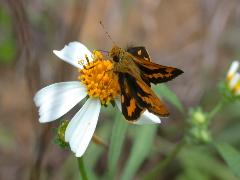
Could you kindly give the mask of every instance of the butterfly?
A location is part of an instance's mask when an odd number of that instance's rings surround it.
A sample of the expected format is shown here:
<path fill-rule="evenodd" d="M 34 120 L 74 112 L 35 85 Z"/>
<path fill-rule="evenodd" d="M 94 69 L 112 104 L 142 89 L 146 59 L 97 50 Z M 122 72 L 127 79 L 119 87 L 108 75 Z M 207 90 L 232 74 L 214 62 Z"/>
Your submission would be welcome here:
<path fill-rule="evenodd" d="M 118 82 L 120 87 L 122 112 L 126 120 L 133 122 L 137 120 L 146 109 L 150 112 L 156 115 L 161 117 L 165 117 L 169 116 L 169 112 L 164 104 L 152 90 L 151 87 L 151 83 L 156 84 L 166 82 L 171 80 L 184 72 L 177 68 L 160 65 L 152 62 L 150 57 L 145 47 L 140 46 L 138 47 L 130 47 L 125 50 L 115 45 L 108 54 L 111 58 L 113 63 L 113 70 L 118 76 Z"/>

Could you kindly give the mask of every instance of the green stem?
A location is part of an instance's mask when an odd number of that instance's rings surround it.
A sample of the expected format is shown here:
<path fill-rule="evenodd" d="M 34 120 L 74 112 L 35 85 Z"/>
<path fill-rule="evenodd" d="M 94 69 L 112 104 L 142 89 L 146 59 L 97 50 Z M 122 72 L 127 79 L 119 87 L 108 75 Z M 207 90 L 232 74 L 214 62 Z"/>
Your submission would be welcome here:
<path fill-rule="evenodd" d="M 186 141 L 184 137 L 181 142 L 178 144 L 176 146 L 172 151 L 167 158 L 160 163 L 153 169 L 148 172 L 145 176 L 144 179 L 147 180 L 156 179 L 154 178 L 159 177 L 159 174 L 166 168 L 167 168 L 170 164 L 175 158 L 180 151 L 184 146 L 186 143 Z"/>
<path fill-rule="evenodd" d="M 88 180 L 87 173 L 85 167 L 84 162 L 82 157 L 78 158 L 77 157 L 78 165 L 78 166 L 80 174 L 82 180 Z"/>
<path fill-rule="evenodd" d="M 210 111 L 208 116 L 209 120 L 210 122 L 214 116 L 223 108 L 224 104 L 224 102 L 223 101 L 219 101 L 215 107 Z"/>

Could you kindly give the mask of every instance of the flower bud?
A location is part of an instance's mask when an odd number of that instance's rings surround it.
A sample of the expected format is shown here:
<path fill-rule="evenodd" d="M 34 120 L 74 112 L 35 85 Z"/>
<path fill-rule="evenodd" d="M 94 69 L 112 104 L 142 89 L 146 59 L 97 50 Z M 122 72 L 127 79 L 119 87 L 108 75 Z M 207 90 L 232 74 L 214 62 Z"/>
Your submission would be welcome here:
<path fill-rule="evenodd" d="M 189 120 L 188 120 L 191 125 L 196 126 L 202 126 L 207 125 L 208 121 L 207 120 L 207 115 L 204 111 L 203 113 L 202 109 L 199 107 L 195 109 L 191 109 L 190 112 Z"/>
<path fill-rule="evenodd" d="M 189 130 L 189 134 L 191 138 L 191 140 L 192 140 L 196 143 L 206 143 L 210 142 L 212 138 L 211 137 L 210 133 L 207 128 L 201 127 L 193 127 Z"/>
<path fill-rule="evenodd" d="M 234 61 L 231 65 L 227 74 L 226 81 L 226 83 L 233 96 L 240 96 L 240 73 L 238 72 L 237 71 L 239 67 L 239 61 Z"/>
<path fill-rule="evenodd" d="M 63 120 L 57 129 L 57 136 L 55 140 L 55 141 L 60 147 L 65 148 L 69 147 L 69 145 L 65 140 L 65 133 L 67 126 L 69 122 L 68 120 L 64 120 L 64 122 Z"/>

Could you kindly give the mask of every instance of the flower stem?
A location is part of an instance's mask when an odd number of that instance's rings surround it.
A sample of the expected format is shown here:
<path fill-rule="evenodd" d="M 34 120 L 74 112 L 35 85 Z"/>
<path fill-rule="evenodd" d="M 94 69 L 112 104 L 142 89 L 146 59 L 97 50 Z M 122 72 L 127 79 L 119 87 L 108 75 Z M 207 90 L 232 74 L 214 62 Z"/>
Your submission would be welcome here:
<path fill-rule="evenodd" d="M 214 116 L 223 108 L 224 104 L 224 102 L 223 101 L 219 101 L 215 107 L 210 111 L 208 116 L 209 120 L 210 122 Z"/>
<path fill-rule="evenodd" d="M 183 138 L 180 143 L 176 145 L 176 146 L 168 156 L 167 158 L 160 163 L 154 168 L 147 173 L 144 178 L 145 180 L 149 180 L 154 179 L 157 177 L 159 177 L 159 175 L 164 169 L 168 167 L 170 163 L 174 160 L 177 155 L 184 146 L 186 143 L 186 142 L 185 138 Z"/>
<path fill-rule="evenodd" d="M 81 157 L 79 158 L 77 158 L 78 164 L 78 166 L 80 174 L 82 180 L 88 180 L 87 174 L 84 164 L 83 158 Z"/>

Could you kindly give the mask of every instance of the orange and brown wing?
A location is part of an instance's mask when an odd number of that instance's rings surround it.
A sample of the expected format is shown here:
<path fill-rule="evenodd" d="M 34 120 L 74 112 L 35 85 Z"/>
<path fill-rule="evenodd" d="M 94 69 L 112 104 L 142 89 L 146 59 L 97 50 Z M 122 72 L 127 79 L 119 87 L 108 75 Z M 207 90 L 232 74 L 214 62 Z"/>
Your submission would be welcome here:
<path fill-rule="evenodd" d="M 137 65 L 141 71 L 144 78 L 146 78 L 151 82 L 155 84 L 161 83 L 169 81 L 173 79 L 179 75 L 183 73 L 183 71 L 179 69 L 173 67 L 165 66 L 160 65 L 152 62 L 147 61 L 143 59 L 134 58 L 134 61 Z"/>
<path fill-rule="evenodd" d="M 147 109 L 151 112 L 159 116 L 165 117 L 169 115 L 169 113 L 166 107 L 162 102 L 155 94 L 147 84 L 142 80 L 137 79 L 132 76 L 128 74 L 124 74 L 124 75 L 130 91 L 139 108 L 146 109 Z"/>
<path fill-rule="evenodd" d="M 142 113 L 143 113 L 145 109 L 139 106 L 136 100 L 133 95 L 131 90 L 127 81 L 126 74 L 122 73 L 119 73 L 119 81 L 121 93 L 121 102 L 122 112 L 126 120 L 131 121 L 133 121 L 139 118 Z"/>
<path fill-rule="evenodd" d="M 126 49 L 128 50 L 125 50 L 134 56 L 138 58 L 143 59 L 149 61 L 151 61 L 150 55 L 149 54 L 145 47 L 141 46 L 136 46 L 138 47 L 130 47 Z"/>
<path fill-rule="evenodd" d="M 126 49 L 128 50 L 126 51 L 131 54 L 133 57 L 134 62 L 135 62 L 141 71 L 142 73 L 142 79 L 149 85 L 150 85 L 149 81 L 154 84 L 161 83 L 169 81 L 173 79 L 179 75 L 183 73 L 183 71 L 174 67 L 164 66 L 151 62 L 151 59 L 145 47 L 134 47 Z"/>

